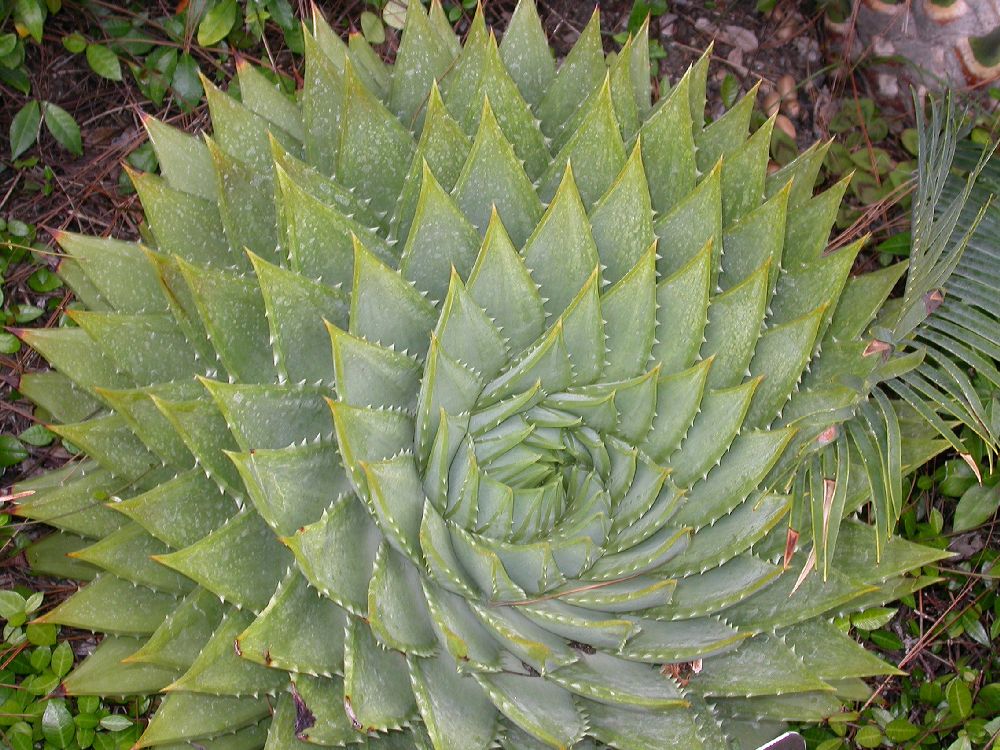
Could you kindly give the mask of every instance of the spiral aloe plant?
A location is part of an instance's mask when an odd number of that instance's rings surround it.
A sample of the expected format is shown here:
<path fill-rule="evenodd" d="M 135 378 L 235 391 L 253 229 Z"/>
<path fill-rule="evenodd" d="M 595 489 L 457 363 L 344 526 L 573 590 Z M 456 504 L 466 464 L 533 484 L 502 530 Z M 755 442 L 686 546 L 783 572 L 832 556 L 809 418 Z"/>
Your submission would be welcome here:
<path fill-rule="evenodd" d="M 149 223 L 141 244 L 60 233 L 61 273 L 88 310 L 71 313 L 77 327 L 20 332 L 56 369 L 25 376 L 20 387 L 87 458 L 26 484 L 17 512 L 60 529 L 29 551 L 36 571 L 90 581 L 42 619 L 107 635 L 63 685 L 70 694 L 164 694 L 138 746 L 194 746 L 214 750 L 351 745 L 452 750 L 494 747 L 751 748 L 779 733 L 784 720 L 818 721 L 868 692 L 861 678 L 893 671 L 830 623 L 835 613 L 893 599 L 921 585 L 909 572 L 941 556 L 857 520 L 844 520 L 869 494 L 865 459 L 840 427 L 857 409 L 893 414 L 882 440 L 906 463 L 938 443 L 902 440 L 894 404 L 871 387 L 901 367 L 867 331 L 902 272 L 901 265 L 852 279 L 849 273 L 861 243 L 824 252 L 844 184 L 813 196 L 822 145 L 768 176 L 770 121 L 748 136 L 753 93 L 709 125 L 704 122 L 708 54 L 652 105 L 645 30 L 606 59 L 596 13 L 558 71 L 532 1 L 522 0 L 500 44 L 479 13 L 461 46 L 437 3 L 411 3 L 397 60 L 390 68 L 357 35 L 344 45 L 317 14 L 307 34 L 304 88 L 293 102 L 250 65 L 238 68 L 241 102 L 205 82 L 214 133 L 198 139 L 153 119 L 145 121 L 163 173 L 132 175 Z"/>

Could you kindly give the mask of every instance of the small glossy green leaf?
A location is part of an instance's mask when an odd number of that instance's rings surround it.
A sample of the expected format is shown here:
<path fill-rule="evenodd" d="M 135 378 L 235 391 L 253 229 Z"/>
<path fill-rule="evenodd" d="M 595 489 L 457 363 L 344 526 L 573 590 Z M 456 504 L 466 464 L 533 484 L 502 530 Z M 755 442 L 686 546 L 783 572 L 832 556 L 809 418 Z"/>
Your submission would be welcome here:
<path fill-rule="evenodd" d="M 26 459 L 29 454 L 28 450 L 19 439 L 11 435 L 0 435 L 0 466 L 6 467 L 15 465 Z"/>
<path fill-rule="evenodd" d="M 956 677 L 949 682 L 945 690 L 945 696 L 948 702 L 950 712 L 957 720 L 964 720 L 969 716 L 972 710 L 972 697 L 971 692 L 968 686 L 960 677 Z"/>
<path fill-rule="evenodd" d="M 1000 504 L 1000 486 L 994 486 L 974 485 L 964 492 L 955 509 L 953 529 L 956 533 L 976 528 L 986 522 L 996 511 Z"/>
<path fill-rule="evenodd" d="M 82 155 L 82 144 L 80 130 L 74 118 L 65 110 L 50 102 L 43 102 L 43 115 L 46 127 L 58 143 L 77 156 Z"/>
<path fill-rule="evenodd" d="M 100 726 L 108 731 L 115 732 L 121 731 L 127 729 L 133 725 L 133 721 L 126 716 L 119 714 L 111 714 L 100 719 Z"/>
<path fill-rule="evenodd" d="M 46 741 L 56 748 L 68 748 L 75 733 L 75 727 L 72 716 L 64 700 L 54 699 L 47 702 L 42 718 L 42 733 Z"/>
<path fill-rule="evenodd" d="M 101 77 L 115 81 L 122 81 L 121 66 L 117 54 L 106 46 L 90 43 L 86 49 L 86 59 L 91 69 Z M 233 4 L 236 0 L 230 0 Z"/>
<path fill-rule="evenodd" d="M 198 44 L 207 47 L 214 45 L 226 37 L 235 24 L 237 5 L 236 0 L 218 0 L 220 1 L 210 6 L 199 24 L 197 36 Z"/>
<path fill-rule="evenodd" d="M 63 641 L 53 650 L 50 665 L 53 672 L 60 678 L 66 675 L 72 667 L 74 660 L 74 655 L 68 642 Z"/>
<path fill-rule="evenodd" d="M 11 158 L 15 159 L 34 144 L 38 136 L 38 132 L 41 121 L 41 109 L 38 100 L 31 100 L 18 111 L 10 122 L 9 133 Z"/>

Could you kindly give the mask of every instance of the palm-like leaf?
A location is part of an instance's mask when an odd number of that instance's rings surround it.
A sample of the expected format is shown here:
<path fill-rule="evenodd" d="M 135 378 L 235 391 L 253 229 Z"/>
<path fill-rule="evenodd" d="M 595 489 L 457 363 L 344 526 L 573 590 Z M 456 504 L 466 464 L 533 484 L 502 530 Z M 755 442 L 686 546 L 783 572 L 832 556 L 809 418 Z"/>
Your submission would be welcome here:
<path fill-rule="evenodd" d="M 36 570 L 92 580 L 44 620 L 107 633 L 99 649 L 65 681 L 74 694 L 166 693 L 139 744 L 235 748 L 354 744 L 395 747 L 750 747 L 778 733 L 783 720 L 820 720 L 867 691 L 860 677 L 892 671 L 827 622 L 834 612 L 892 599 L 921 585 L 907 574 L 941 554 L 898 540 L 885 542 L 878 562 L 867 525 L 840 519 L 868 496 L 864 472 L 852 470 L 842 423 L 860 408 L 896 422 L 892 404 L 866 396 L 897 360 L 875 356 L 867 331 L 901 270 L 848 278 L 859 245 L 823 253 L 844 185 L 813 197 L 821 146 L 768 178 L 770 122 L 748 137 L 751 96 L 710 125 L 703 125 L 707 55 L 655 107 L 651 104 L 645 30 L 610 61 L 602 53 L 597 15 L 557 72 L 531 0 L 523 1 L 500 46 L 478 14 L 463 48 L 436 4 L 412 3 L 396 65 L 386 67 L 357 35 L 345 46 L 318 17 L 306 40 L 306 78 L 299 105 L 284 98 L 252 67 L 239 69 L 242 104 L 206 83 L 214 131 L 203 141 L 148 120 L 164 176 L 134 176 L 151 229 L 144 245 L 62 234 L 63 273 L 89 311 L 73 314 L 80 327 L 21 333 L 57 370 L 25 377 L 21 390 L 52 414 L 55 429 L 90 458 L 32 482 L 18 512 L 62 529 L 30 552 Z M 786 528 L 807 529 L 812 508 L 789 510 L 797 482 L 823 487 L 828 467 L 835 477 L 818 525 L 839 540 L 814 577 Z M 928 448 L 885 430 L 902 463 Z M 823 465 L 832 439 L 840 467 Z"/>
<path fill-rule="evenodd" d="M 996 336 L 1000 319 L 1000 254 L 997 250 L 997 209 L 992 203 L 993 196 L 1000 188 L 1000 168 L 991 156 L 993 149 L 983 150 L 966 141 L 957 144 L 958 128 L 954 113 L 935 105 L 931 111 L 934 122 L 926 132 L 941 133 L 938 139 L 922 138 L 921 150 L 928 155 L 921 163 L 921 187 L 914 208 L 914 259 L 904 301 L 892 335 L 927 352 L 924 360 L 913 370 L 887 382 L 890 388 L 912 405 L 960 452 L 968 451 L 947 423 L 959 422 L 980 438 L 991 455 L 1000 450 L 1000 430 L 991 392 L 1000 387 L 997 363 L 1000 359 L 1000 339 Z M 970 369 L 982 378 L 986 388 L 985 399 L 970 377 Z M 954 165 L 967 173 L 967 178 L 960 178 L 950 170 L 954 156 Z M 941 127 L 944 116 L 951 120 Z"/>

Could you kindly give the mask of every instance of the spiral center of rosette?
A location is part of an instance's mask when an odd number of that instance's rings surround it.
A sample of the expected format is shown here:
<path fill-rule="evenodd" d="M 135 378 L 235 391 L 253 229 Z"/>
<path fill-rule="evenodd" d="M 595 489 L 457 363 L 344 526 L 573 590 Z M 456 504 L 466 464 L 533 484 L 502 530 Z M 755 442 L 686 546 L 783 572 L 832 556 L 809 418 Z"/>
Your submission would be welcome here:
<path fill-rule="evenodd" d="M 681 493 L 668 480 L 669 470 L 651 459 L 631 441 L 620 435 L 623 413 L 631 400 L 640 399 L 643 382 L 655 379 L 655 372 L 631 380 L 576 386 L 549 394 L 539 381 L 520 391 L 501 377 L 479 395 L 473 408 L 454 414 L 440 408 L 437 417 L 417 426 L 416 449 L 426 495 L 447 527 L 456 560 L 478 594 L 492 600 L 513 602 L 545 594 L 572 601 L 576 590 L 583 592 L 654 571 L 685 548 L 689 529 L 667 526 Z"/>

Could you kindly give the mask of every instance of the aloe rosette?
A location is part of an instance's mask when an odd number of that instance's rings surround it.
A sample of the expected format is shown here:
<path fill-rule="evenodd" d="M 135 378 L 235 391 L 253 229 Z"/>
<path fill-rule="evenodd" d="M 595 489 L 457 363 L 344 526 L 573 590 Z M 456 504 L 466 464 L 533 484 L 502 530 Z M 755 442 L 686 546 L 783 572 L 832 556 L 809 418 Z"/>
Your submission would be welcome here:
<path fill-rule="evenodd" d="M 36 570 L 90 581 L 42 619 L 107 635 L 63 684 L 68 694 L 164 694 L 138 745 L 226 749 L 355 745 L 454 749 L 495 747 L 748 748 L 779 734 L 784 721 L 819 721 L 868 692 L 861 678 L 893 671 L 832 624 L 832 615 L 893 599 L 921 585 L 908 572 L 940 556 L 848 517 L 868 496 L 867 478 L 840 425 L 856 411 L 895 408 L 871 387 L 896 366 L 866 332 L 903 268 L 849 277 L 860 243 L 825 252 L 844 183 L 812 195 L 824 148 L 817 145 L 778 173 L 766 174 L 772 119 L 748 136 L 753 94 L 705 125 L 707 54 L 653 106 L 645 30 L 606 59 L 596 14 L 558 71 L 532 1 L 522 0 L 500 44 L 478 14 L 462 46 L 436 3 L 411 3 L 396 63 L 386 66 L 359 35 L 344 44 L 317 15 L 306 35 L 305 85 L 293 102 L 252 66 L 239 67 L 240 102 L 205 81 L 214 132 L 202 140 L 150 118 L 146 124 L 163 173 L 133 175 L 149 225 L 140 244 L 61 233 L 61 274 L 88 309 L 71 314 L 77 326 L 20 333 L 56 369 L 25 376 L 20 388 L 86 458 L 26 484 L 17 512 L 60 529 L 29 551 Z"/>

